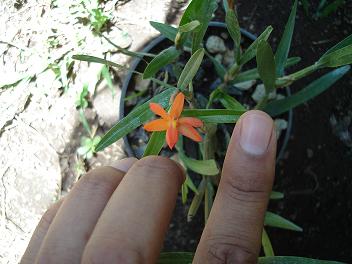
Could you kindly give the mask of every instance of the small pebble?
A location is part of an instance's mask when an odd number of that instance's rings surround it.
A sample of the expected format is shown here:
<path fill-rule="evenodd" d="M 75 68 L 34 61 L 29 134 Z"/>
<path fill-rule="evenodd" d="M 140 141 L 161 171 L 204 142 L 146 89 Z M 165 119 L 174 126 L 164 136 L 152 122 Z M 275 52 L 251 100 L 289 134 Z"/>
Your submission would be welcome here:
<path fill-rule="evenodd" d="M 209 52 L 214 54 L 215 53 L 222 53 L 226 52 L 226 47 L 223 39 L 217 36 L 213 35 L 209 37 L 208 38 L 206 42 L 206 47 Z"/>
<path fill-rule="evenodd" d="M 314 153 L 313 154 L 313 150 L 309 148 L 305 151 L 307 151 L 307 156 L 308 158 L 312 158 Z"/>

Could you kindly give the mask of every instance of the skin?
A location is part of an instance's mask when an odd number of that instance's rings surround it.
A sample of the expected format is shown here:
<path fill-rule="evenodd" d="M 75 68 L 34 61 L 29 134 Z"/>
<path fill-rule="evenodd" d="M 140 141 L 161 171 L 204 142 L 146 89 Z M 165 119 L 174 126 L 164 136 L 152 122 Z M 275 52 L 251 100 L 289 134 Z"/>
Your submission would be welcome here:
<path fill-rule="evenodd" d="M 152 156 L 139 160 L 132 158 L 122 160 L 113 165 L 93 170 L 83 177 L 66 197 L 55 204 L 44 214 L 33 235 L 21 263 L 155 263 L 158 259 L 181 185 L 185 178 L 184 170 L 173 161 L 163 157 Z M 237 123 L 232 136 L 223 168 L 221 180 L 211 213 L 199 243 L 193 263 L 256 263 L 259 254 L 264 217 L 275 173 L 276 139 L 272 119 L 261 111 L 250 111 L 243 115 Z M 249 120 L 260 119 L 256 124 L 262 124 L 263 130 L 256 134 L 247 133 Z M 251 140 L 265 147 L 263 151 L 247 147 Z M 242 140 L 246 131 L 247 142 Z"/>

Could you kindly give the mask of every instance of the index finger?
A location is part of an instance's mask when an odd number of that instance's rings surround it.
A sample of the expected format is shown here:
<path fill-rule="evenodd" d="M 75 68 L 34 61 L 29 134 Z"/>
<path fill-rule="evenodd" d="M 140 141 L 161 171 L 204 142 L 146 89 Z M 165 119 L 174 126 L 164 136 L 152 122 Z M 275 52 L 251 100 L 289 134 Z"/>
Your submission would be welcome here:
<path fill-rule="evenodd" d="M 160 157 L 148 157 L 136 162 L 124 177 L 119 186 L 110 199 L 103 212 L 85 248 L 82 259 L 82 263 L 155 263 L 161 249 L 164 237 L 167 230 L 176 201 L 177 195 L 184 178 L 182 169 L 173 161 L 169 159 Z"/>
<path fill-rule="evenodd" d="M 224 163 L 222 175 L 215 201 L 195 255 L 194 263 L 256 263 L 259 254 L 264 217 L 274 177 L 276 148 L 276 137 L 273 128 L 273 120 L 266 114 L 259 111 L 249 111 L 241 117 L 234 130 Z"/>

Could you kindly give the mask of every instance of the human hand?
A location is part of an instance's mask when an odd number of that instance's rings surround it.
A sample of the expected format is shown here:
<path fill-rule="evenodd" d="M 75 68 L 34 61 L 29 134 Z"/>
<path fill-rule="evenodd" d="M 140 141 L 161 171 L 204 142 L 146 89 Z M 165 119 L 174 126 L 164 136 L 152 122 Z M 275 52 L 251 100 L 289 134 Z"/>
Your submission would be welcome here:
<path fill-rule="evenodd" d="M 157 261 L 172 214 L 180 187 L 185 177 L 182 168 L 169 159 L 161 157 L 149 157 L 139 160 L 130 158 L 119 161 L 114 165 L 92 170 L 80 180 L 66 197 L 52 206 L 44 215 L 37 227 L 22 259 L 21 263 L 153 263 Z M 272 119 L 261 111 L 249 111 L 240 118 L 235 127 L 228 149 L 217 194 L 207 223 L 198 246 L 193 263 L 256 263 L 260 248 L 264 217 L 274 177 L 276 148 L 276 139 Z"/>

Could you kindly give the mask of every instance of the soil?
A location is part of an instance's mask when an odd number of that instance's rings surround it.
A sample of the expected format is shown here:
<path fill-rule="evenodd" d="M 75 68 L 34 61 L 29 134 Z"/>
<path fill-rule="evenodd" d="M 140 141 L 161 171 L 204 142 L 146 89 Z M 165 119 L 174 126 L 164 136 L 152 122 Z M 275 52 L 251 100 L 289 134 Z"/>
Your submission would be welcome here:
<path fill-rule="evenodd" d="M 352 263 L 352 251 L 350 246 L 352 239 L 352 202 L 351 198 L 352 186 L 352 172 L 351 145 L 340 139 L 351 136 L 351 125 L 349 121 L 342 131 L 336 131 L 336 127 L 332 126 L 330 120 L 334 116 L 339 120 L 350 120 L 352 108 L 352 76 L 350 73 L 323 94 L 294 110 L 293 130 L 284 159 L 278 164 L 274 189 L 285 193 L 285 198 L 278 202 L 271 202 L 269 209 L 282 215 L 303 227 L 303 233 L 273 229 L 268 229 L 276 255 L 294 255 Z M 290 56 L 302 56 L 302 61 L 298 67 L 308 66 L 316 61 L 323 52 L 348 35 L 352 33 L 352 2 L 346 0 L 346 4 L 328 17 L 315 20 L 305 14 L 303 8 L 299 5 L 294 37 Z M 287 1 L 271 1 L 239 1 L 238 8 L 241 26 L 256 34 L 260 34 L 268 24 L 275 28 L 270 42 L 275 47 L 282 33 L 290 11 Z M 187 209 L 178 203 L 165 247 L 169 250 L 194 250 L 201 233 L 202 219 L 201 215 L 191 223 L 186 223 L 185 213 Z M 297 91 L 324 71 L 293 85 L 293 91 Z M 224 21 L 223 11 L 218 11 L 215 20 Z M 312 11 L 317 5 L 319 1 L 312 1 Z"/>

